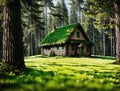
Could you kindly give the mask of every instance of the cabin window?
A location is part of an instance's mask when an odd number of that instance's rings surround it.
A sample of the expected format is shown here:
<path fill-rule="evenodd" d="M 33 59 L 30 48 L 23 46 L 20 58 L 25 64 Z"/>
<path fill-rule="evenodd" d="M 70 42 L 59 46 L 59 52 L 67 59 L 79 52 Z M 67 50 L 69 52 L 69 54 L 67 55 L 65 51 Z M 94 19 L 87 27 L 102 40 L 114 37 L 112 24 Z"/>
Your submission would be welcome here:
<path fill-rule="evenodd" d="M 55 48 L 58 50 L 59 50 L 59 47 Z"/>
<path fill-rule="evenodd" d="M 80 32 L 78 30 L 76 33 L 76 37 L 79 38 L 80 38 Z"/>
<path fill-rule="evenodd" d="M 74 51 L 75 50 L 75 46 L 73 44 L 71 47 L 71 51 Z"/>
<path fill-rule="evenodd" d="M 62 46 L 62 49 L 64 49 L 64 46 Z"/>
<path fill-rule="evenodd" d="M 50 50 L 50 47 L 47 47 L 44 49 L 49 50 Z"/>

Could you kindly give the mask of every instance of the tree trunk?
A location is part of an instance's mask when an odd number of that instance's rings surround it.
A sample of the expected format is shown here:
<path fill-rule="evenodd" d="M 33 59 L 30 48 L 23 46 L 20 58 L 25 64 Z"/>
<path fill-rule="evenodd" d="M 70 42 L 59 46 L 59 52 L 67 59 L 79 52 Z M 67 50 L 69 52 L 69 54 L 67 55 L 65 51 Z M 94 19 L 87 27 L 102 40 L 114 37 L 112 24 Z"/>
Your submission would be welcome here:
<path fill-rule="evenodd" d="M 35 45 L 35 54 L 37 54 L 38 56 L 39 52 L 39 48 L 40 36 L 40 30 L 38 30 L 40 29 L 36 30 L 36 34 Z"/>
<path fill-rule="evenodd" d="M 2 27 L 0 27 L 0 61 L 1 63 L 2 53 Z M 2 25 L 2 21 L 0 19 L 0 25 Z M 0 14 L 1 12 L 1 7 L 0 9 Z"/>
<path fill-rule="evenodd" d="M 33 34 L 31 30 L 30 35 L 30 56 L 33 56 L 34 55 L 33 50 Z"/>
<path fill-rule="evenodd" d="M 47 16 L 48 12 L 48 8 L 47 10 L 48 6 L 48 2 L 49 1 L 45 0 L 45 25 L 46 23 L 45 35 L 49 34 L 48 33 L 48 22 L 47 24 L 48 21 L 48 17 Z"/>
<path fill-rule="evenodd" d="M 119 0 L 114 0 L 114 4 L 115 12 L 116 24 L 115 28 L 116 32 L 116 62 L 119 63 L 120 63 L 120 4 Z"/>
<path fill-rule="evenodd" d="M 115 57 L 116 52 L 115 48 L 116 50 L 116 43 L 115 39 L 116 41 L 115 34 L 114 32 L 113 41 L 113 57 Z"/>
<path fill-rule="evenodd" d="M 105 30 L 103 28 L 103 54 L 105 57 L 106 53 L 106 40 L 105 42 L 106 39 L 105 34 Z"/>
<path fill-rule="evenodd" d="M 111 35 L 110 39 L 110 43 L 111 47 L 110 46 L 111 50 L 111 56 L 113 56 L 113 36 L 112 29 L 110 29 Z"/>
<path fill-rule="evenodd" d="M 93 43 L 95 43 L 95 30 L 93 26 L 92 25 L 93 37 Z M 95 55 L 95 46 L 93 46 L 93 55 Z"/>
<path fill-rule="evenodd" d="M 9 71 L 13 71 L 17 69 L 24 69 L 25 67 L 24 61 L 23 48 L 22 36 L 21 23 L 21 9 L 20 0 L 14 0 L 10 2 L 5 4 L 4 7 L 4 15 L 3 30 L 3 49 L 2 64 L 2 70 Z"/>
<path fill-rule="evenodd" d="M 80 0 L 78 0 L 78 22 L 79 24 L 81 19 L 80 10 Z"/>

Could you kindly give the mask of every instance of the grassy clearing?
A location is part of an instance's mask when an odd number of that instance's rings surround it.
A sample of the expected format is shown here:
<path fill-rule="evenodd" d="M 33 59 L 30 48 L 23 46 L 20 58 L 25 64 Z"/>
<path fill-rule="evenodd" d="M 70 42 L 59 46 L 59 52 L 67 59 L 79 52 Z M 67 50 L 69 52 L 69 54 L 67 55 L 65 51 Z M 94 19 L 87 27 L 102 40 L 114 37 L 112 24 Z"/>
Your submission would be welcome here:
<path fill-rule="evenodd" d="M 10 73 L 9 75 L 5 75 L 1 73 L 0 74 L 0 90 L 3 91 L 89 91 L 119 91 L 120 87 L 120 65 L 118 65 L 112 64 L 115 62 L 114 58 L 107 58 L 103 57 L 93 58 L 83 58 L 59 57 L 50 57 L 50 58 L 39 56 L 41 55 L 36 55 L 38 56 L 29 57 L 25 58 L 26 65 L 28 69 L 26 71 L 24 74 L 17 76 L 14 75 L 16 74 Z"/>

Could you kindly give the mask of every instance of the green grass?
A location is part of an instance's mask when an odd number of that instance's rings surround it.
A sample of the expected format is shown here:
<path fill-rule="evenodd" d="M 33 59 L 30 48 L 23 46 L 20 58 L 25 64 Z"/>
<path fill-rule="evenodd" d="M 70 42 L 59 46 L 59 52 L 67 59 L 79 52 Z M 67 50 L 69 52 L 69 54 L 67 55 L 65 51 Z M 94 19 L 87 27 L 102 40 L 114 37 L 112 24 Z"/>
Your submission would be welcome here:
<path fill-rule="evenodd" d="M 108 58 L 102 57 L 94 58 L 89 58 L 63 57 L 46 57 L 38 55 L 37 56 L 29 57 L 25 58 L 25 61 L 27 68 L 26 72 L 24 74 L 16 76 L 15 74 L 11 73 L 9 75 L 5 75 L 1 73 L 0 74 L 0 91 L 119 91 L 120 87 L 120 65 L 117 65 L 113 63 L 115 62 L 114 58 Z"/>

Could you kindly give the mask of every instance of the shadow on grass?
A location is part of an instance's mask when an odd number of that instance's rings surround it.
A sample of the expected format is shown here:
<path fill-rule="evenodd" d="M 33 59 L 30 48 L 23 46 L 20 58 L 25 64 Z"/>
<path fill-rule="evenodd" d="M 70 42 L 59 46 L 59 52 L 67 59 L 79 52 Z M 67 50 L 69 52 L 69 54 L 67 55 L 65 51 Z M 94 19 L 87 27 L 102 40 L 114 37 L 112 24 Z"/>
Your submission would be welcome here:
<path fill-rule="evenodd" d="M 67 75 L 62 74 L 64 73 L 59 74 L 59 77 L 58 74 L 57 76 L 55 71 L 47 71 L 39 70 L 32 68 L 27 68 L 24 73 L 24 74 L 16 76 L 15 75 L 11 76 L 13 75 L 8 75 L 2 74 L 0 71 L 0 78 L 1 76 L 3 77 L 1 78 L 0 79 L 1 80 L 2 79 L 3 79 L 3 82 L 5 79 L 5 82 L 1 83 L 1 81 L 0 82 L 0 90 L 3 91 L 89 91 L 87 90 L 92 91 L 102 91 L 99 87 L 94 88 L 94 87 L 89 88 L 89 82 L 88 80 L 87 86 L 84 81 L 86 81 L 89 79 L 84 79 L 82 84 L 84 85 L 77 85 L 73 84 L 76 83 L 73 78 L 71 79 L 69 78 L 70 75 L 69 74 Z M 92 81 L 92 80 L 100 78 L 100 79 L 107 78 L 114 78 L 113 74 L 115 73 L 107 72 L 100 72 L 96 70 L 92 71 L 79 70 L 78 73 L 76 70 L 76 73 L 82 74 L 86 73 L 86 75 L 90 76 L 94 76 L 94 79 L 89 80 L 91 81 Z M 58 82 L 61 81 L 65 85 L 64 87 L 60 87 L 61 83 Z M 109 80 L 105 80 L 104 84 L 110 83 L 109 82 Z M 10 83 L 11 79 L 12 80 L 16 81 L 14 83 Z M 105 88 L 102 90 L 106 91 L 107 91 L 109 90 Z M 55 77 L 58 76 L 57 79 L 54 79 L 54 77 Z M 117 77 L 118 79 L 120 76 L 119 74 Z M 72 81 L 70 82 L 72 83 L 68 83 L 70 80 Z M 108 91 L 113 91 L 112 87 L 111 90 Z M 9 81 L 6 81 L 7 79 Z M 85 66 L 87 65 L 82 65 Z M 120 83 L 115 83 L 118 84 Z M 116 91 L 118 90 L 113 90 Z M 79 82 L 78 84 L 80 84 Z"/>
<path fill-rule="evenodd" d="M 55 72 L 51 71 L 48 71 L 36 70 L 32 68 L 27 68 L 25 74 L 26 75 L 30 74 L 28 75 L 39 76 L 43 77 L 48 76 L 55 76 Z"/>
<path fill-rule="evenodd" d="M 91 58 L 95 58 L 104 59 L 112 60 L 116 60 L 116 58 L 115 57 L 105 56 L 91 56 Z"/>
<path fill-rule="evenodd" d="M 45 83 L 43 82 L 46 82 L 50 80 L 55 76 L 55 72 L 51 71 L 43 71 L 35 69 L 29 68 L 27 68 L 23 74 L 15 76 L 17 75 L 13 74 L 9 73 L 11 74 L 4 74 L 3 71 L 2 73 L 0 68 L 0 91 L 44 91 L 40 88 L 44 88 L 42 86 L 44 85 L 45 87 Z"/>

